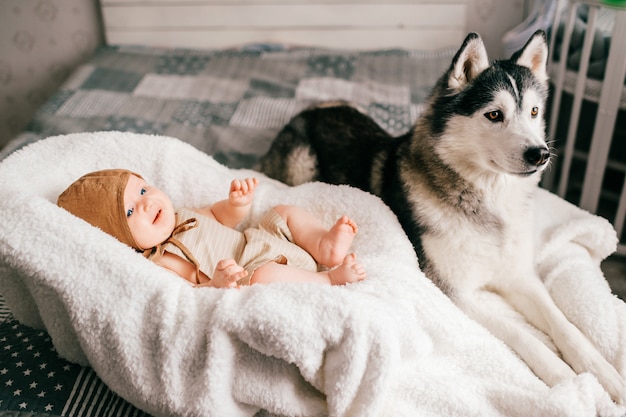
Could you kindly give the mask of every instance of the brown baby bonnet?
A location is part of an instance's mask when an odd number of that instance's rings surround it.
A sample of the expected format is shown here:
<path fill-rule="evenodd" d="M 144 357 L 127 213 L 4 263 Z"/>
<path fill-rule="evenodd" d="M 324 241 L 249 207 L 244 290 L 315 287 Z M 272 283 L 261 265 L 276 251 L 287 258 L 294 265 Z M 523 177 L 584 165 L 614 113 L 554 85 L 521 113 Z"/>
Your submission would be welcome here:
<path fill-rule="evenodd" d="M 81 218 L 96 227 L 113 236 L 122 242 L 136 249 L 141 249 L 134 240 L 127 222 L 124 204 L 124 193 L 130 174 L 142 178 L 139 174 L 123 169 L 107 169 L 86 174 L 74 182 L 58 197 L 57 204 L 76 216 Z"/>

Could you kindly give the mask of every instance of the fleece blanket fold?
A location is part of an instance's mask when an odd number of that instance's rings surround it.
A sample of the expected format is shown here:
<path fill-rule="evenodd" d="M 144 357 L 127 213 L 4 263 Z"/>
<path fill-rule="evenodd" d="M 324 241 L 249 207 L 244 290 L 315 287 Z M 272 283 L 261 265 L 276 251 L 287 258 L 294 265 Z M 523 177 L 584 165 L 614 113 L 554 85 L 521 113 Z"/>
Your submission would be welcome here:
<path fill-rule="evenodd" d="M 593 376 L 584 373 L 551 389 L 541 382 L 512 351 L 455 307 L 420 270 L 413 249 L 392 212 L 375 196 L 349 187 L 315 183 L 290 188 L 252 171 L 229 169 L 189 145 L 173 138 L 117 132 L 70 134 L 42 140 L 10 155 L 0 165 L 0 290 L 18 321 L 47 330 L 60 356 L 92 367 L 111 389 L 141 409 L 156 416 L 435 416 L 620 416 L 626 410 L 615 405 Z M 261 179 L 250 216 L 241 227 L 256 224 L 267 209 L 276 204 L 303 205 L 330 226 L 341 214 L 349 214 L 360 226 L 353 248 L 369 273 L 366 281 L 341 287 L 306 284 L 257 285 L 236 289 L 194 288 L 114 239 L 54 205 L 58 194 L 71 182 L 86 172 L 107 168 L 126 168 L 141 173 L 146 180 L 168 193 L 176 206 L 200 206 L 226 197 L 231 178 L 255 175 Z M 585 332 L 622 374 L 626 373 L 625 347 L 626 317 L 624 303 L 612 295 L 598 265 L 615 248 L 616 236 L 610 224 L 544 191 L 537 190 L 537 266 L 555 299 L 571 320 Z M 485 294 L 485 302 L 491 303 L 495 314 L 517 315 L 494 295 Z"/>

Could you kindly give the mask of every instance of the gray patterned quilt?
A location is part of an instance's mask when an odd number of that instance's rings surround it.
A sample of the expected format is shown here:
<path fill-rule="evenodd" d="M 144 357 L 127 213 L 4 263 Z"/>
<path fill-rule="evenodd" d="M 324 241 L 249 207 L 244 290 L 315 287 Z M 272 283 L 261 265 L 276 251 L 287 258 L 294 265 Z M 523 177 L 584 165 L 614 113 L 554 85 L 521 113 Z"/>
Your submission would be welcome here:
<path fill-rule="evenodd" d="M 61 88 L 39 111 L 24 132 L 4 148 L 0 157 L 26 144 L 44 137 L 67 133 L 111 130 L 158 134 L 175 137 L 191 144 L 230 167 L 252 167 L 281 127 L 295 114 L 315 102 L 336 99 L 348 100 L 368 111 L 383 127 L 393 134 L 404 133 L 420 112 L 421 106 L 435 81 L 449 65 L 455 49 L 431 51 L 384 50 L 364 52 L 303 48 L 287 48 L 275 45 L 253 45 L 242 49 L 210 51 L 178 50 L 131 47 L 102 47 L 88 62 L 77 68 Z"/>

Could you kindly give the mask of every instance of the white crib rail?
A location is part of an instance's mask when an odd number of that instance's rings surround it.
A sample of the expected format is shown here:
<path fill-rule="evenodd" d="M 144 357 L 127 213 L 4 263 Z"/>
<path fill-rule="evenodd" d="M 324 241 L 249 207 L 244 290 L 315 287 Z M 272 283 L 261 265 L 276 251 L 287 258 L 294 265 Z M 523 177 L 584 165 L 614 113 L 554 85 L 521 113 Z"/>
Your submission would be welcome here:
<path fill-rule="evenodd" d="M 587 161 L 579 206 L 594 213 L 598 210 L 606 166 L 610 166 L 624 172 L 625 177 L 614 218 L 610 219 L 621 238 L 617 252 L 626 256 L 626 236 L 623 237 L 626 214 L 626 161 L 610 161 L 609 156 L 618 110 L 624 107 L 626 92 L 624 85 L 624 79 L 626 72 L 626 6 L 612 6 L 596 0 L 575 1 L 559 0 L 558 11 L 568 8 L 568 17 L 564 30 L 559 61 L 554 63 L 550 60 L 550 70 L 554 84 L 554 92 L 550 122 L 549 139 L 558 141 L 557 132 L 558 118 L 563 116 L 561 109 L 562 93 L 566 91 L 574 96 L 564 146 L 559 155 L 560 173 L 558 187 L 554 183 L 554 172 L 547 173 L 542 186 L 554 190 L 564 198 L 571 183 L 572 159 L 583 158 Z M 587 74 L 599 13 L 602 8 L 614 8 L 615 15 L 607 64 L 600 91 L 592 87 L 595 80 L 588 79 Z M 578 8 L 587 4 L 589 10 L 580 63 L 574 86 L 566 82 L 566 77 L 571 79 L 572 71 L 567 69 L 567 58 Z M 598 109 L 593 129 L 589 154 L 576 150 L 575 145 L 583 99 L 598 102 Z M 560 19 L 560 12 L 555 17 L 551 42 L 551 58 L 555 45 L 556 32 Z"/>

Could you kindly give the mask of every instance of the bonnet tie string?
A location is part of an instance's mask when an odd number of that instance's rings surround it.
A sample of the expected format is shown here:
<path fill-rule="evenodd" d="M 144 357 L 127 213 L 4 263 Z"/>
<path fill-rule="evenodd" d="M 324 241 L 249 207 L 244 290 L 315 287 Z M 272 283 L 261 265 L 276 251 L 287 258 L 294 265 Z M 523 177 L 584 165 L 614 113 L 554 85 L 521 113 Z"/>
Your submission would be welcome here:
<path fill-rule="evenodd" d="M 143 255 L 147 258 L 155 262 L 156 262 L 162 257 L 165 250 L 165 244 L 170 243 L 177 247 L 194 266 L 196 270 L 195 284 L 198 285 L 200 282 L 200 272 L 199 263 L 188 248 L 179 240 L 175 236 L 186 231 L 197 227 L 197 218 L 192 217 L 177 225 L 172 232 L 168 239 L 152 248 L 144 250 Z"/>

